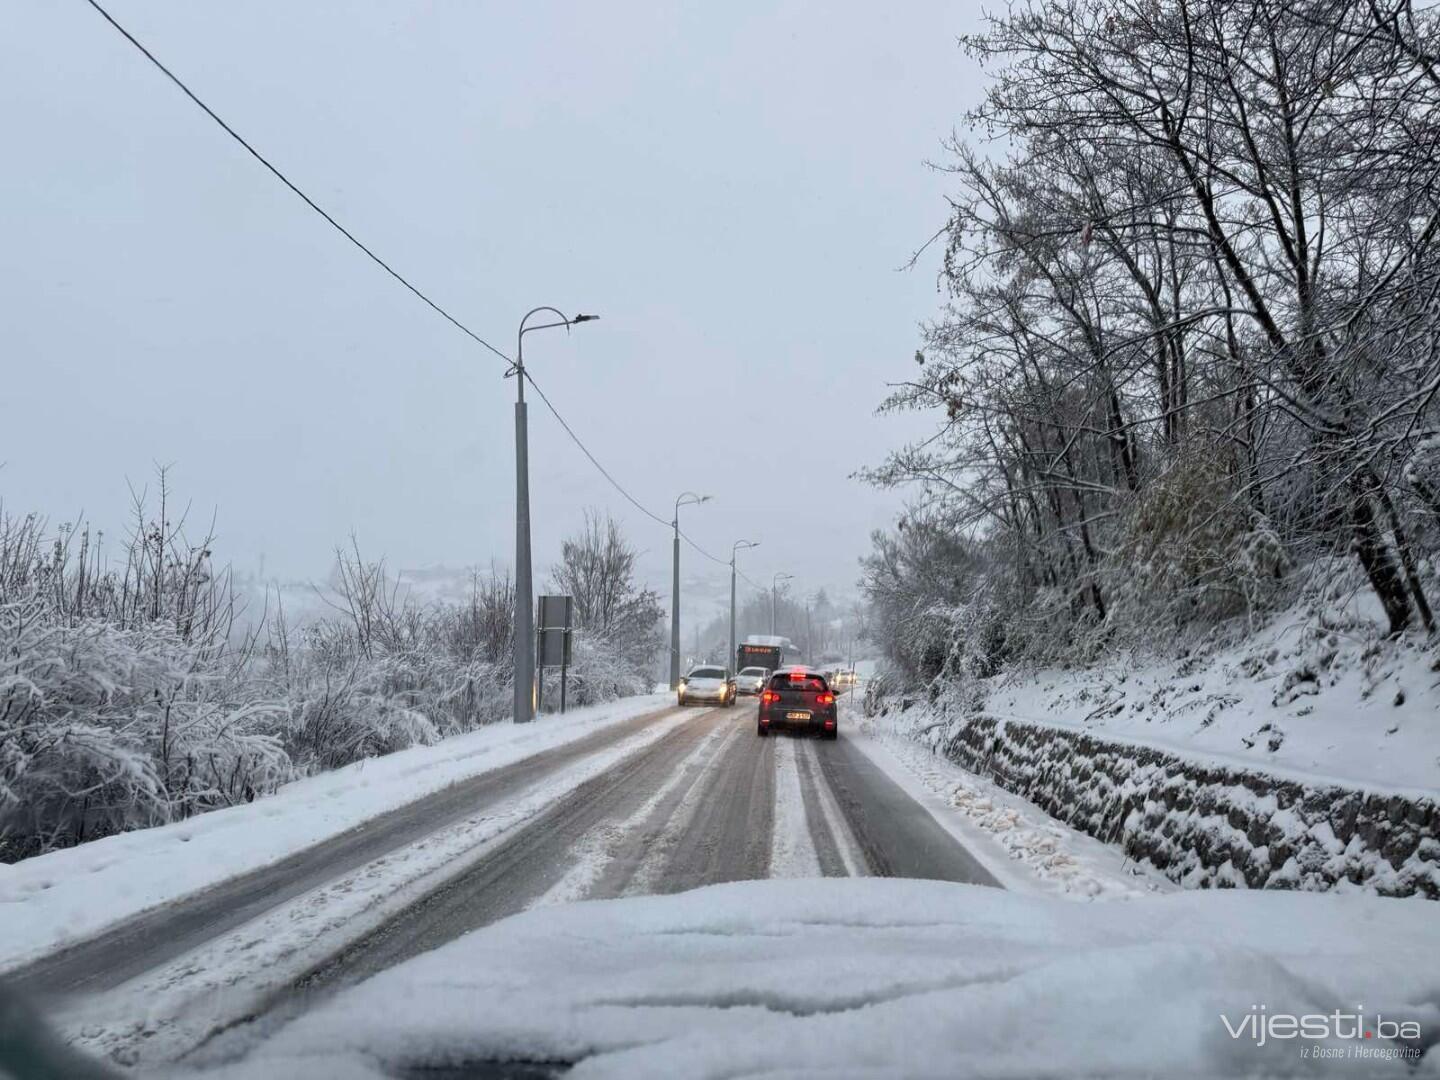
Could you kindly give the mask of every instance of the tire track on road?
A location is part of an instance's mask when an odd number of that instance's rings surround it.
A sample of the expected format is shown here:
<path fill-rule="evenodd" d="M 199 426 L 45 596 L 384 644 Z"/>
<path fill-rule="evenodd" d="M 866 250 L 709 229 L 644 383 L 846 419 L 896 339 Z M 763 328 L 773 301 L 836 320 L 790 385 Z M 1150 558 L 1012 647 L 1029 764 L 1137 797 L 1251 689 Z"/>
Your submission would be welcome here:
<path fill-rule="evenodd" d="M 821 855 L 828 840 L 830 851 L 826 854 L 833 854 L 833 842 L 824 829 L 819 817 L 806 798 L 800 764 L 801 741 L 776 734 L 767 739 L 774 747 L 775 769 L 775 798 L 770 869 L 772 877 L 804 878 L 835 875 L 827 873 Z"/>
<path fill-rule="evenodd" d="M 820 746 L 812 739 L 796 744 L 796 754 L 805 813 L 823 877 L 864 876 L 869 872 L 864 856 L 831 791 L 820 775 L 819 755 L 831 752 L 836 743 Z"/>
<path fill-rule="evenodd" d="M 723 709 L 697 711 L 693 719 L 581 785 L 550 808 L 516 829 L 472 867 L 406 909 L 298 983 L 305 988 L 349 984 L 523 909 L 560 883 L 574 865 L 573 852 L 599 820 L 624 820 L 633 814 L 711 734 Z"/>
<path fill-rule="evenodd" d="M 773 740 L 756 737 L 752 720 L 743 713 L 730 719 L 736 728 L 716 758 L 708 778 L 689 801 L 693 807 L 664 863 L 665 872 L 652 891 L 670 893 L 722 882 L 769 877 L 775 797 L 775 761 Z"/>

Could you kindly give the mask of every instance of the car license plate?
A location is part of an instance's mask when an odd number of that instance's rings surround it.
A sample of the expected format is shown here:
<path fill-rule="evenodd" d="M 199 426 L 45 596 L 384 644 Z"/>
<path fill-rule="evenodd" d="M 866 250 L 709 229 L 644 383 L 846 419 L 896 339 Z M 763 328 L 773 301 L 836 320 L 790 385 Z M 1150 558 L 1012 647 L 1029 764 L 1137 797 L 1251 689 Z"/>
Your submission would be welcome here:
<path fill-rule="evenodd" d="M 803 720 L 807 721 L 811 719 L 811 713 L 806 711 L 791 711 L 786 713 L 786 720 Z"/>

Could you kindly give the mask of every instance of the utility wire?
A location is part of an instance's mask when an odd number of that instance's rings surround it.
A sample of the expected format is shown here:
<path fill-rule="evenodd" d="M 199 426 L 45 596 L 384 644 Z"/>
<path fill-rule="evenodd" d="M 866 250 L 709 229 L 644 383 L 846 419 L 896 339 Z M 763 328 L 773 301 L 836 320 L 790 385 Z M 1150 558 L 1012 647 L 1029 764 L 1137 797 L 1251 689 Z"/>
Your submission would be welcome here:
<path fill-rule="evenodd" d="M 609 483 L 633 506 L 643 514 L 667 528 L 672 527 L 672 522 L 664 519 L 651 511 L 630 494 L 598 460 L 585 445 L 559 412 L 527 370 L 523 376 L 574 443 Z"/>
<path fill-rule="evenodd" d="M 687 535 L 683 530 L 679 530 L 679 534 L 683 540 L 702 556 L 719 565 L 729 566 L 729 560 L 724 559 L 716 556 L 707 551 Z"/>
<path fill-rule="evenodd" d="M 523 376 L 569 437 L 592 464 L 622 497 L 643 514 L 666 528 L 674 528 L 674 523 L 653 512 L 632 495 L 600 462 L 579 437 L 527 370 Z M 730 561 L 714 555 L 702 547 L 681 530 L 678 535 L 692 548 L 702 556 L 717 564 L 728 566 Z M 737 574 L 757 589 L 761 588 L 742 573 L 737 569 Z"/>
<path fill-rule="evenodd" d="M 737 576 L 746 582 L 753 588 L 763 593 L 771 590 L 755 582 L 751 579 L 742 571 L 737 568 Z"/>
<path fill-rule="evenodd" d="M 474 341 L 509 364 L 512 359 L 488 342 L 433 300 L 391 266 L 302 190 L 202 100 L 175 74 L 96 0 L 85 1 L 211 119 L 304 203 L 391 277 L 443 318 Z M 632 496 L 599 461 L 577 435 L 527 371 L 524 376 L 569 437 L 606 480 L 637 510 L 663 526 L 674 527 L 674 523 L 654 513 Z M 688 545 L 705 558 L 719 565 L 729 565 L 729 561 L 712 554 L 697 543 L 687 534 L 676 529 Z M 764 590 L 737 568 L 737 575 L 758 590 Z"/>
<path fill-rule="evenodd" d="M 500 358 L 510 362 L 510 358 L 457 319 L 393 268 L 304 192 L 203 101 L 179 78 L 95 0 L 86 0 L 96 11 L 203 111 L 282 183 L 378 266 L 461 332 Z"/>

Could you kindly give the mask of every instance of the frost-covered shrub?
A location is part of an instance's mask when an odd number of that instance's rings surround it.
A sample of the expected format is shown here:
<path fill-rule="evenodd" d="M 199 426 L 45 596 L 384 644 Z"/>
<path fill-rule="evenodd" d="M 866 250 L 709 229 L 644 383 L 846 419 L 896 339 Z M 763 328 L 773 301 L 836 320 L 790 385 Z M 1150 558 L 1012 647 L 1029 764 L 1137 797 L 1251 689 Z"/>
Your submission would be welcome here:
<path fill-rule="evenodd" d="M 577 629 L 574 633 L 571 662 L 568 668 L 567 708 L 595 704 L 642 693 L 649 689 L 651 677 L 647 667 L 643 667 L 621 647 L 601 633 Z M 547 669 L 544 691 L 546 708 L 558 708 L 560 688 L 559 669 Z"/>
<path fill-rule="evenodd" d="M 337 564 L 338 616 L 314 620 L 293 636 L 282 620 L 273 623 L 264 648 L 259 650 L 255 677 L 265 679 L 285 706 L 284 744 L 298 767 L 306 771 L 324 770 L 465 731 L 509 717 L 513 701 L 511 656 L 513 589 L 506 577 L 474 575 L 470 597 L 463 603 L 421 605 L 399 591 L 387 577 L 383 563 L 366 563 L 357 553 L 339 553 Z"/>
<path fill-rule="evenodd" d="M 1403 475 L 1407 487 L 1422 508 L 1433 532 L 1440 533 L 1440 431 L 1430 431 L 1418 440 L 1404 468 Z"/>
<path fill-rule="evenodd" d="M 664 611 L 659 596 L 641 584 L 636 575 L 637 552 L 624 536 L 617 522 L 609 515 L 593 509 L 586 511 L 583 528 L 563 541 L 561 559 L 551 570 L 554 592 L 574 598 L 570 703 L 591 704 L 645 691 L 651 682 L 652 666 L 661 649 L 660 625 Z M 558 704 L 558 684 L 546 688 L 546 706 Z"/>
<path fill-rule="evenodd" d="M 336 638 L 335 626 L 323 624 L 310 629 L 308 647 L 282 661 L 269 657 L 278 677 L 274 689 L 286 708 L 282 737 L 288 754 L 304 771 L 321 771 L 414 745 L 434 742 L 439 734 L 432 720 L 416 706 L 414 686 L 404 689 L 396 685 L 394 669 L 403 663 L 392 657 L 366 658 Z"/>
<path fill-rule="evenodd" d="M 862 703 L 863 714 L 868 717 L 879 716 L 885 707 L 885 700 L 892 691 L 896 675 L 888 669 L 878 672 L 865 682 Z"/>
<path fill-rule="evenodd" d="M 1015 654 L 1019 638 L 1013 609 L 1004 591 L 1004 583 L 987 582 L 969 601 L 944 608 L 943 614 L 948 640 L 942 675 L 948 680 L 982 680 L 996 675 Z"/>
<path fill-rule="evenodd" d="M 0 856 L 10 858 L 135 827 L 167 821 L 254 797 L 294 775 L 279 736 L 284 706 L 264 699 L 223 663 L 212 642 L 188 641 L 165 621 L 126 628 L 96 618 L 57 622 L 42 597 L 0 604 L 0 793 Z"/>
<path fill-rule="evenodd" d="M 1233 481 L 1220 454 L 1195 451 L 1176 460 L 1140 492 L 1123 518 L 1119 537 L 1104 572 L 1111 625 L 1142 632 L 1157 625 L 1172 628 L 1199 622 L 1213 622 L 1269 605 L 1290 566 L 1282 544 L 1271 527 L 1235 494 Z"/>
<path fill-rule="evenodd" d="M 507 575 L 476 573 L 466 601 L 423 605 L 402 594 L 382 564 L 364 561 L 356 549 L 338 554 L 331 613 L 293 628 L 278 609 L 251 620 L 259 629 L 239 632 L 228 575 L 211 571 L 209 542 L 189 543 L 166 513 L 163 474 L 160 507 L 152 521 L 142 504 L 120 567 L 104 569 L 88 529 L 63 527 L 50 536 L 38 518 L 0 518 L 0 862 L 253 799 L 298 776 L 416 745 L 511 716 L 514 589 Z M 580 635 L 571 701 L 578 705 L 642 691 L 646 681 L 633 634 L 628 651 L 603 634 Z"/>

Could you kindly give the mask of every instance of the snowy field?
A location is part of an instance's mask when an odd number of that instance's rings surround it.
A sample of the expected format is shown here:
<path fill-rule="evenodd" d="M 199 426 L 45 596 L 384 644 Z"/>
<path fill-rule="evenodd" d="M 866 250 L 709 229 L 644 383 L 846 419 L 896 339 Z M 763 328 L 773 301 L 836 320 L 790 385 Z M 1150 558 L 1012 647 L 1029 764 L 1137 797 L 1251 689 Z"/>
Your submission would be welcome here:
<path fill-rule="evenodd" d="M 673 703 L 669 694 L 637 697 L 542 718 L 532 725 L 496 724 L 428 746 L 412 748 L 297 781 L 270 796 L 166 826 L 126 833 L 0 867 L 0 972 L 94 934 L 139 913 L 273 863 L 438 790 Z M 654 738 L 663 732 L 657 727 L 645 735 Z"/>
<path fill-rule="evenodd" d="M 280 1030 L 247 1061 L 203 1075 L 230 1078 L 395 1076 L 400 1069 L 500 1061 L 579 1062 L 568 1077 L 606 1077 L 1179 1076 L 1406 1076 L 1413 1050 L 1391 1035 L 1418 1031 L 1423 1044 L 1440 1032 L 1440 987 L 1433 965 L 1416 960 L 1440 955 L 1440 922 L 1426 901 L 1274 893 L 1207 892 L 1082 904 L 951 883 L 866 879 L 728 883 L 674 896 L 588 902 L 535 910 L 502 921 L 374 977 Z M 1306 1017 L 1312 1038 L 1284 1037 L 1289 1014 Z M 1264 1007 L 1266 1028 L 1252 1019 Z M 1433 1058 L 1420 1071 L 1436 1076 Z"/>

